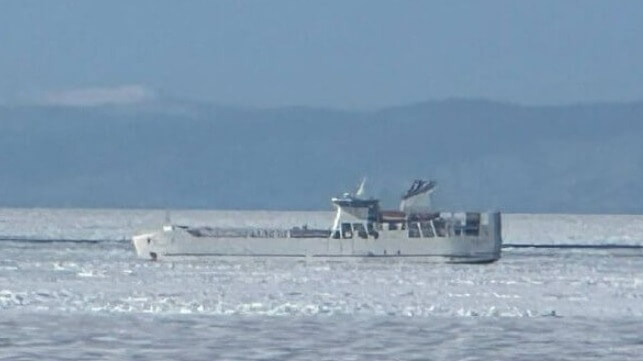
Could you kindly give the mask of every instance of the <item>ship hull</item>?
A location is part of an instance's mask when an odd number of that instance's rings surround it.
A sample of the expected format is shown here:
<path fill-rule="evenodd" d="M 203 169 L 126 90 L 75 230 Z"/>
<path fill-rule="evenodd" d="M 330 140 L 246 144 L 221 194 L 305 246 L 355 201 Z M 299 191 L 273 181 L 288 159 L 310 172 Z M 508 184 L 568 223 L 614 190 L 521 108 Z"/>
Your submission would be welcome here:
<path fill-rule="evenodd" d="M 383 236 L 376 239 L 371 238 L 365 239 L 358 238 L 346 239 L 322 238 L 262 238 L 240 237 L 196 237 L 181 229 L 147 234 L 132 237 L 138 257 L 153 260 L 160 259 L 190 257 L 262 257 L 341 258 L 388 257 L 430 259 L 451 262 L 478 263 L 493 262 L 500 258 L 501 246 L 502 241 L 499 232 L 491 232 L 487 235 L 474 236 L 419 238 L 400 238 Z"/>

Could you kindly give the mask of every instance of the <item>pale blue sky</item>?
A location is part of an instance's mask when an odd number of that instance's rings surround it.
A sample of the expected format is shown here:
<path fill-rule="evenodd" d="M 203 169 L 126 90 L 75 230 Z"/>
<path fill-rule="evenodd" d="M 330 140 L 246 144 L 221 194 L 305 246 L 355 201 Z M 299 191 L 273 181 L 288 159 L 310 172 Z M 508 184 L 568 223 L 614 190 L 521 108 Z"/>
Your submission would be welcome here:
<path fill-rule="evenodd" d="M 257 106 L 306 105 L 345 108 L 371 108 L 451 97 L 477 97 L 530 104 L 555 104 L 577 102 L 643 100 L 643 1 L 257 1 L 19 1 L 0 1 L 0 103 L 35 102 L 55 98 L 62 92 L 88 88 L 126 89 L 126 95 L 148 93 L 227 104 Z"/>

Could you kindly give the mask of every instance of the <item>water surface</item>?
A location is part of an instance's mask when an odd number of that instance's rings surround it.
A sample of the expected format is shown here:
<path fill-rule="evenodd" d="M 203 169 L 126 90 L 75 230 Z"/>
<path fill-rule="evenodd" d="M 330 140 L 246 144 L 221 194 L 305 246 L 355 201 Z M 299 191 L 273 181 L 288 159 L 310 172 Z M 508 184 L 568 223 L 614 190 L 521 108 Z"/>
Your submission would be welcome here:
<path fill-rule="evenodd" d="M 96 242 L 49 242 L 22 240 L 0 241 L 0 360 L 93 360 L 224 359 L 259 360 L 287 359 L 296 360 L 391 360 L 586 359 L 641 360 L 643 348 L 643 249 L 556 249 L 506 248 L 500 261 L 489 265 L 443 264 L 379 258 L 343 261 L 276 259 L 188 259 L 176 262 L 152 262 L 137 259 L 130 244 L 117 237 L 85 237 Z M 59 223 L 38 224 L 38 218 L 30 219 L 40 239 L 66 239 L 84 232 L 127 234 L 119 215 L 104 214 L 105 223 L 62 217 Z M 6 217 L 2 227 L 17 234 L 29 228 L 10 223 Z M 552 243 L 583 242 L 583 237 L 567 238 Z M 590 244 L 613 244 L 615 239 L 592 240 Z M 636 245 L 639 239 L 633 231 L 626 241 Z M 39 216 L 51 220 L 61 216 L 43 213 Z M 532 238 L 537 227 L 528 225 Z M 66 233 L 67 224 L 78 225 Z"/>

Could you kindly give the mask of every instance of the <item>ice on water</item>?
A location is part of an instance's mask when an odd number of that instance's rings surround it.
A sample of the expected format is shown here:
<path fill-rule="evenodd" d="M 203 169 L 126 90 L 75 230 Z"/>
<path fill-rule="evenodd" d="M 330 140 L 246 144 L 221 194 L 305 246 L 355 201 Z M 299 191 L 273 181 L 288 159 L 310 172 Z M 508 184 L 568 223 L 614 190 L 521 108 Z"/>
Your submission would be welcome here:
<path fill-rule="evenodd" d="M 304 350 L 317 349 L 317 359 L 370 359 L 374 354 L 389 356 L 382 359 L 421 359 L 428 343 L 444 347 L 444 358 L 468 358 L 457 339 L 481 343 L 475 348 L 480 356 L 497 357 L 498 346 L 506 342 L 570 341 L 559 346 L 558 353 L 569 358 L 592 356 L 634 360 L 643 343 L 638 331 L 643 315 L 643 251 L 639 249 L 505 249 L 501 261 L 487 265 L 462 265 L 403 261 L 391 259 L 367 259 L 336 262 L 271 259 L 188 259 L 175 262 L 151 262 L 137 259 L 127 237 L 138 231 L 159 228 L 165 217 L 165 211 L 129 210 L 88 210 L 0 209 L 0 234 L 6 238 L 40 240 L 101 240 L 95 243 L 0 241 L 0 349 L 15 357 L 36 346 L 24 341 L 34 337 L 47 340 L 49 349 L 60 350 L 60 357 L 84 357 L 82 351 L 72 355 L 62 352 L 65 338 L 79 337 L 72 329 L 91 317 L 83 332 L 94 335 L 80 343 L 103 359 L 118 359 L 122 356 L 165 357 L 194 353 L 192 359 L 208 359 L 210 349 L 219 347 L 219 354 L 235 359 L 306 358 Z M 643 216 L 539 215 L 507 215 L 503 217 L 504 241 L 516 244 L 643 244 Z M 333 216 L 328 212 L 205 211 L 172 211 L 172 222 L 191 225 L 292 226 L 306 224 L 312 227 L 327 227 Z M 211 341 L 225 333 L 232 338 L 244 337 L 257 347 L 243 351 Z M 135 343 L 151 347 L 141 354 L 117 354 L 109 345 Z M 573 345 L 581 336 L 612 347 L 612 354 Z M 197 340 L 193 347 L 180 346 L 185 332 Z M 333 343 L 342 335 L 352 342 L 343 348 Z M 282 335 L 274 344 L 267 344 L 266 337 L 274 336 L 269 329 Z M 516 348 L 508 355 L 519 358 L 522 349 Z M 302 340 L 300 333 L 315 338 Z M 543 330 L 554 333 L 548 339 Z M 60 326 L 71 328 L 60 333 Z M 168 332 L 178 332 L 174 339 Z"/>

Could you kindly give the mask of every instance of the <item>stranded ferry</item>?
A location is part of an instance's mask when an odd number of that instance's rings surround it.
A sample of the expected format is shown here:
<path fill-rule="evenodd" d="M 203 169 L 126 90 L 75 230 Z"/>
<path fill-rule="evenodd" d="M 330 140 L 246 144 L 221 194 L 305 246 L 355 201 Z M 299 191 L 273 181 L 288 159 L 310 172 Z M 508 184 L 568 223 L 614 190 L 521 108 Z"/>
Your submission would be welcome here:
<path fill-rule="evenodd" d="M 167 224 L 158 232 L 133 236 L 133 242 L 139 257 L 154 260 L 165 258 L 193 256 L 230 257 L 238 256 L 313 257 L 329 258 L 344 257 L 407 257 L 441 259 L 450 262 L 475 263 L 493 262 L 500 258 L 502 241 L 500 213 L 456 212 L 437 212 L 429 209 L 429 197 L 436 186 L 435 182 L 416 180 L 402 198 L 399 210 L 391 211 L 381 210 L 377 199 L 362 199 L 364 182 L 355 194 L 346 193 L 340 197 L 332 198 L 336 213 L 333 225 L 328 229 L 310 229 L 306 226 L 287 229 L 267 228 L 193 227 Z"/>

